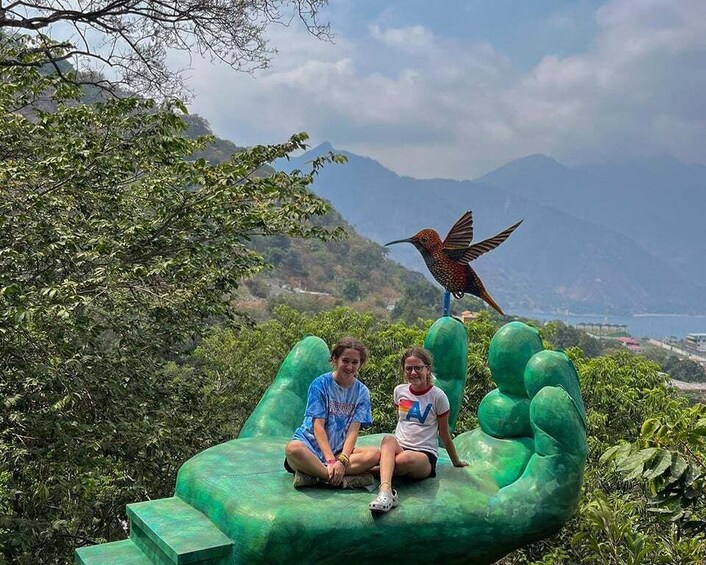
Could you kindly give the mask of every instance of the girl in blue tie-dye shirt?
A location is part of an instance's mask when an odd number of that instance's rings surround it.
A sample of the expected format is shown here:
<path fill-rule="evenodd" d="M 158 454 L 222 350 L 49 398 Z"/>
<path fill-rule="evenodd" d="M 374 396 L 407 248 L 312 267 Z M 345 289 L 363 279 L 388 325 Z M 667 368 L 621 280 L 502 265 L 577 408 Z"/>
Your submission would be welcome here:
<path fill-rule="evenodd" d="M 332 348 L 331 360 L 334 370 L 315 379 L 309 387 L 304 423 L 295 431 L 292 439 L 286 446 L 285 468 L 294 474 L 294 488 L 314 485 L 321 481 L 332 486 L 348 488 L 372 485 L 373 477 L 368 471 L 378 463 L 380 455 L 378 448 L 366 447 L 355 447 L 359 430 L 372 425 L 372 419 L 369 389 L 356 377 L 367 358 L 367 351 L 363 344 L 354 338 L 343 338 Z"/>

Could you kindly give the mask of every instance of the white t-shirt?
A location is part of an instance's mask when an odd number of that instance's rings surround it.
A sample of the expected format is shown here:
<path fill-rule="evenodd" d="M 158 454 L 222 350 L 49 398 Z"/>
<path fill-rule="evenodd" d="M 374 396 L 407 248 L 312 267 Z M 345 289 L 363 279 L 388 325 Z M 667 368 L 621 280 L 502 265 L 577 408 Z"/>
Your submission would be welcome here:
<path fill-rule="evenodd" d="M 413 392 L 409 384 L 402 384 L 395 387 L 394 392 L 394 402 L 397 408 L 398 418 L 395 435 L 400 445 L 404 448 L 425 451 L 437 455 L 438 451 L 438 425 L 437 418 L 446 414 L 450 411 L 449 401 L 443 390 L 435 386 L 431 387 L 420 393 Z"/>

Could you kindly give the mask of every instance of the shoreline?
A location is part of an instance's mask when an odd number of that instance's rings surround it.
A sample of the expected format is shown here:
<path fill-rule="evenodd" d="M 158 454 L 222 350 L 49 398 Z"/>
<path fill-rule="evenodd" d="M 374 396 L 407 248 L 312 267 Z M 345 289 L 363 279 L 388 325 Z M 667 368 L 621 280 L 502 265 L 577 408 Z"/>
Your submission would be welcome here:
<path fill-rule="evenodd" d="M 540 315 L 544 317 L 554 316 L 563 317 L 570 317 L 605 318 L 634 318 L 657 317 L 692 318 L 706 318 L 706 313 L 700 314 L 661 313 L 625 313 L 619 314 L 611 313 L 579 313 L 570 311 L 566 312 L 526 311 L 522 313 L 508 314 L 508 316 L 529 317 L 532 315 Z"/>

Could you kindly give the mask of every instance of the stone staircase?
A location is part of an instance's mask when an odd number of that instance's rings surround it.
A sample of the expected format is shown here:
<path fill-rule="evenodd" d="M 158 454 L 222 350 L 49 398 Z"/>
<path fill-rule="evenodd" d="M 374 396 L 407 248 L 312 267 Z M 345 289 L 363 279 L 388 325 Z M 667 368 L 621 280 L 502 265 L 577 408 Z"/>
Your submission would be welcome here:
<path fill-rule="evenodd" d="M 173 497 L 127 505 L 127 513 L 130 523 L 130 539 L 104 544 L 85 547 L 76 550 L 76 563 L 83 565 L 132 565 L 155 564 L 161 565 L 184 564 L 222 565 L 230 561 L 233 542 L 224 534 L 203 514 L 177 497 Z"/>

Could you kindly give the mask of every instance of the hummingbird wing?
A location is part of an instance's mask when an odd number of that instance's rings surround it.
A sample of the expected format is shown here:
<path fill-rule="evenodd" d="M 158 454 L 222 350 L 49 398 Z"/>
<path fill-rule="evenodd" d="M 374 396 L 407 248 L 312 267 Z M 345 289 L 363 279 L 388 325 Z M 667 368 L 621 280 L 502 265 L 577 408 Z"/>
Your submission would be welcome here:
<path fill-rule="evenodd" d="M 473 224 L 472 211 L 467 211 L 456 221 L 443 241 L 443 246 L 444 250 L 463 250 L 467 248 L 472 240 L 473 236 Z"/>
<path fill-rule="evenodd" d="M 508 238 L 517 227 L 521 224 L 523 220 L 520 221 L 507 228 L 494 236 L 472 245 L 463 252 L 460 259 L 453 259 L 458 262 L 467 263 L 477 258 L 483 254 L 496 248 Z"/>

